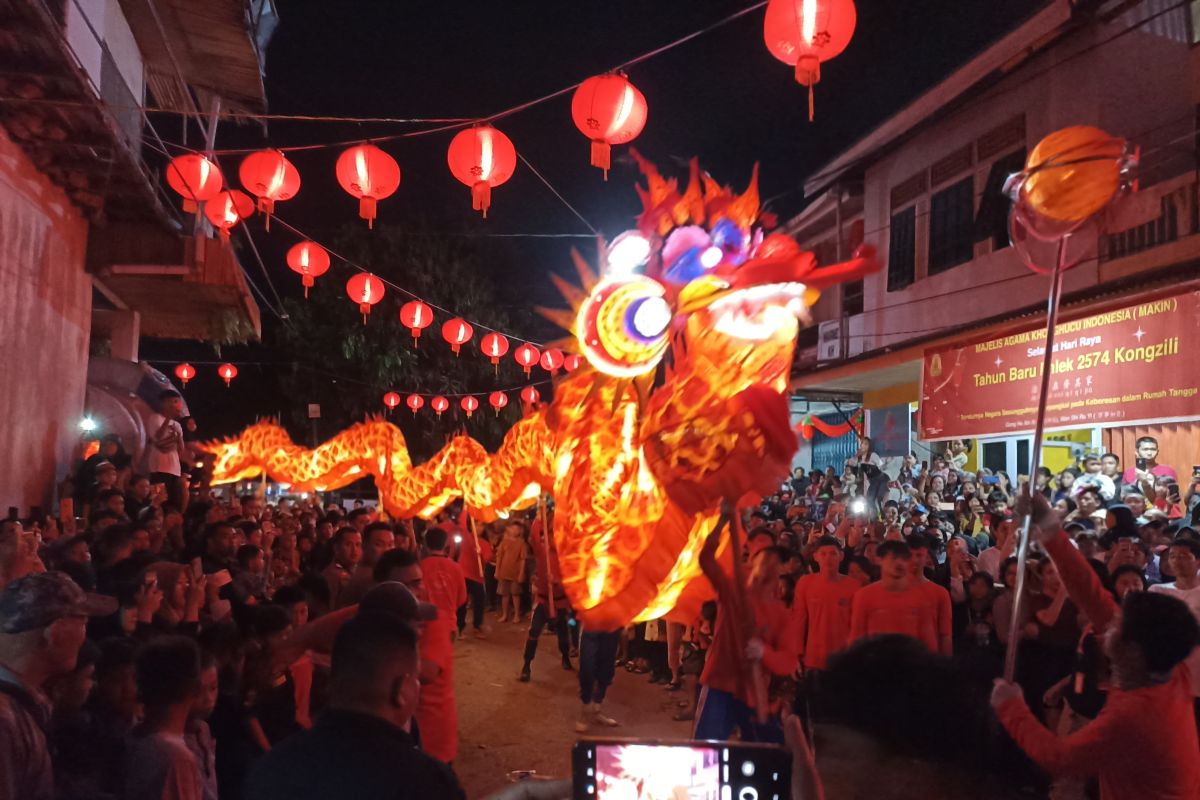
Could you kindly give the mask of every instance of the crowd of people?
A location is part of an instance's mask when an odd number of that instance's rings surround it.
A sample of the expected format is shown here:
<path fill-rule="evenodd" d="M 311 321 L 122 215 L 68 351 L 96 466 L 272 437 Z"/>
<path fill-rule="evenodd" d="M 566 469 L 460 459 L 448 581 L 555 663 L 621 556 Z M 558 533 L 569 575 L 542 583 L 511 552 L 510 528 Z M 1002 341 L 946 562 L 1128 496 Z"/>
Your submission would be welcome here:
<path fill-rule="evenodd" d="M 1032 482 L 983 469 L 967 473 L 965 447 L 956 442 L 930 460 L 879 458 L 867 438 L 842 470 L 798 471 L 757 509 L 725 509 L 697 558 L 716 595 L 694 619 L 666 618 L 605 632 L 579 625 L 562 585 L 549 507 L 479 526 L 454 506 L 428 522 L 389 519 L 372 508 L 324 504 L 316 497 L 267 503 L 260 497 L 187 490 L 180 468 L 190 458 L 168 392 L 151 473 L 113 462 L 111 446 L 81 468 L 74 494 L 81 519 L 11 515 L 0 524 L 0 798 L 260 799 L 342 797 L 351 782 L 363 797 L 457 797 L 458 722 L 454 690 L 454 643 L 464 636 L 487 638 L 502 624 L 526 627 L 523 650 L 513 655 L 513 683 L 530 682 L 543 633 L 554 634 L 557 668 L 577 673 L 580 707 L 575 733 L 602 733 L 619 725 L 603 705 L 618 669 L 647 676 L 675 698 L 670 714 L 692 724 L 694 738 L 796 743 L 794 713 L 809 733 L 824 721 L 856 717 L 843 677 L 873 651 L 892 654 L 886 668 L 901 671 L 904 658 L 952 659 L 958 673 L 983 688 L 1001 673 L 1006 646 L 1017 646 L 1017 686 L 1001 683 L 994 693 L 1000 720 L 1024 752 L 1054 775 L 1053 796 L 1084 798 L 1098 776 L 1105 797 L 1200 797 L 1200 768 L 1190 674 L 1200 676 L 1196 619 L 1200 617 L 1200 474 L 1181 493 L 1175 469 L 1157 463 L 1157 442 L 1139 440 L 1136 464 L 1124 470 L 1114 454 L 1091 456 L 1055 475 L 1039 469 Z M 1023 512 L 1033 514 L 1035 542 L 1018 598 L 1017 529 Z M 1154 706 L 1154 752 L 1129 740 L 1147 724 L 1138 702 Z M 727 531 L 742 544 L 737 564 L 717 556 Z M 1124 776 L 1131 752 L 1139 754 L 1137 777 Z"/>

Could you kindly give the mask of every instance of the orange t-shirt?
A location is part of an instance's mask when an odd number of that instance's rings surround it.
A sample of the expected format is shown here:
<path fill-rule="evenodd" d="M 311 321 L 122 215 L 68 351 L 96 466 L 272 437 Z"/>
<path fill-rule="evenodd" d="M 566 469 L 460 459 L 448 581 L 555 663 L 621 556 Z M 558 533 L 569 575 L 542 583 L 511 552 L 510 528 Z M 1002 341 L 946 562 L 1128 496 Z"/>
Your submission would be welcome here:
<path fill-rule="evenodd" d="M 851 642 L 863 637 L 878 634 L 903 634 L 919 640 L 933 653 L 940 653 L 940 636 L 951 636 L 951 613 L 949 593 L 930 581 L 923 581 L 902 591 L 887 591 L 882 583 L 871 584 L 859 590 L 853 599 L 850 638 Z"/>
<path fill-rule="evenodd" d="M 752 611 L 756 630 L 743 630 L 741 638 L 743 643 L 756 635 L 761 638 L 766 646 L 762 661 L 765 672 L 776 675 L 791 675 L 797 668 L 796 649 L 790 612 L 783 603 L 777 600 L 763 600 L 749 595 L 746 600 Z M 753 692 L 748 684 L 739 692 L 739 677 L 741 665 L 745 660 L 743 653 L 739 652 L 736 638 L 727 627 L 735 622 L 728 618 L 727 605 L 720 603 L 713 639 L 700 680 L 701 685 L 733 694 L 750 706 L 754 708 Z"/>
<path fill-rule="evenodd" d="M 467 602 L 466 586 L 463 571 L 459 564 L 449 558 L 440 556 L 429 556 L 421 561 L 424 587 L 430 602 L 437 606 L 440 619 L 454 620 L 458 609 Z"/>
<path fill-rule="evenodd" d="M 425 625 L 420 635 L 420 656 L 422 660 L 432 662 L 441 668 L 438 677 L 422 684 L 416 717 L 420 732 L 422 749 L 431 756 L 447 763 L 452 762 L 456 758 L 458 741 L 457 718 L 453 673 L 454 651 L 451 636 L 456 624 L 454 616 L 442 617 L 439 610 L 439 618 Z"/>
<path fill-rule="evenodd" d="M 792 608 L 795 640 L 800 658 L 806 668 L 825 669 L 830 656 L 845 649 L 849 639 L 853 598 L 861 586 L 857 581 L 844 576 L 832 581 L 819 574 L 802 576 L 795 586 Z"/>

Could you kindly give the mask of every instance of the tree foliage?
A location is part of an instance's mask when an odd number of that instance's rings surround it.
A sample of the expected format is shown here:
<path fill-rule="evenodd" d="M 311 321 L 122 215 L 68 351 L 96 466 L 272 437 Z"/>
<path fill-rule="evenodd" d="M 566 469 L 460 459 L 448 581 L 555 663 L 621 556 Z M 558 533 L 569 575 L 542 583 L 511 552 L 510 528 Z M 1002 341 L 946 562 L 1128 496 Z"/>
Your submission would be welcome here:
<path fill-rule="evenodd" d="M 517 391 L 510 392 L 509 405 L 497 415 L 481 395 L 479 408 L 469 420 L 454 394 L 482 393 L 523 386 L 528 379 L 510 356 L 500 361 L 499 372 L 479 350 L 479 340 L 487 331 L 476 325 L 474 336 L 457 358 L 441 336 L 441 326 L 451 315 L 434 308 L 435 320 L 415 347 L 409 330 L 399 322 L 399 308 L 411 298 L 389 286 L 383 300 L 374 306 L 366 324 L 343 288 L 352 272 L 336 267 L 318 280 L 309 297 L 285 300 L 289 321 L 280 331 L 279 350 L 295 367 L 282 378 L 285 393 L 293 398 L 291 419 L 285 421 L 299 440 L 310 439 L 307 403 L 321 404 L 318 436 L 323 439 L 372 414 L 385 414 L 381 396 L 388 391 L 423 394 L 427 405 L 414 416 L 403 403 L 388 418 L 402 428 L 414 457 L 419 460 L 437 451 L 454 432 L 464 429 L 487 447 L 495 448 L 522 411 Z M 472 241 L 382 229 L 371 231 L 358 226 L 344 228 L 334 243 L 335 250 L 390 282 L 410 290 L 428 303 L 442 307 L 470 321 L 509 332 L 511 323 L 497 284 L 488 272 L 485 254 Z M 451 408 L 438 419 L 428 404 L 435 394 L 447 395 Z"/>

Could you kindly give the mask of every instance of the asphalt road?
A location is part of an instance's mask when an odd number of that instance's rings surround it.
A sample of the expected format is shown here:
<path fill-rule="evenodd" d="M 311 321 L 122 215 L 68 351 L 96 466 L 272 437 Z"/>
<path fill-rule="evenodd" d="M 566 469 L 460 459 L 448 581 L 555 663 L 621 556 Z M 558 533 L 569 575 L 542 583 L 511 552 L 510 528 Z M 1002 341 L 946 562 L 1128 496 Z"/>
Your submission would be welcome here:
<path fill-rule="evenodd" d="M 460 739 L 459 754 L 454 767 L 471 800 L 482 798 L 507 784 L 511 772 L 526 770 L 542 777 L 568 777 L 570 773 L 570 749 L 577 737 L 573 727 L 580 710 L 577 675 L 562 669 L 553 635 L 542 636 L 529 683 L 517 682 L 529 624 L 498 623 L 493 613 L 486 620 L 487 639 L 477 640 L 469 633 L 456 643 L 455 666 Z M 634 675 L 620 668 L 603 707 L 606 714 L 621 722 L 620 727 L 599 731 L 603 735 L 688 739 L 691 723 L 671 720 L 683 695 L 649 683 L 647 675 Z"/>

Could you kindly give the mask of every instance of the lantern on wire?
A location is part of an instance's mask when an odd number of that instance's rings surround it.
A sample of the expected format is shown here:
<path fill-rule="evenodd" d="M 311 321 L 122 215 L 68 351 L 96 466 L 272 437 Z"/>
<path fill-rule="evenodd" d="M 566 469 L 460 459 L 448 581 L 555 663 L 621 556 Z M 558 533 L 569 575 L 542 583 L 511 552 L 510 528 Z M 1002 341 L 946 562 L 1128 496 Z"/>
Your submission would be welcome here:
<path fill-rule="evenodd" d="M 610 166 L 612 145 L 626 144 L 638 136 L 643 129 L 647 118 L 647 104 L 645 98 L 623 73 L 609 73 L 588 78 L 576 89 L 572 99 L 571 112 L 576 127 L 591 140 L 591 165 L 602 170 L 606 181 Z"/>
<path fill-rule="evenodd" d="M 468 395 L 462 398 L 460 402 L 460 406 L 466 414 L 467 418 L 471 418 L 475 410 L 479 409 L 479 401 L 476 397 Z"/>
<path fill-rule="evenodd" d="M 794 67 L 796 81 L 808 88 L 809 120 L 814 119 L 813 88 L 820 79 L 820 64 L 840 54 L 850 42 L 856 26 L 856 10 L 853 0 L 769 0 L 764 19 L 764 40 L 771 54 L 779 60 Z"/>
<path fill-rule="evenodd" d="M 233 364 L 227 363 L 222 363 L 217 369 L 219 375 L 225 382 L 228 388 L 230 386 L 233 379 L 237 376 L 238 372 L 237 368 Z"/>
<path fill-rule="evenodd" d="M 431 402 L 431 406 L 439 418 L 449 407 L 449 401 L 444 396 L 438 395 L 433 398 Z"/>
<path fill-rule="evenodd" d="M 269 231 L 270 216 L 274 213 L 274 202 L 289 200 L 297 194 L 301 182 L 299 173 L 282 152 L 276 149 L 265 149 L 248 154 L 239 167 L 239 178 L 245 189 L 257 198 L 257 207 L 265 216 L 265 228 Z"/>
<path fill-rule="evenodd" d="M 402 306 L 399 313 L 399 317 L 402 324 L 409 328 L 414 342 L 414 346 L 418 346 L 422 330 L 430 325 L 433 320 L 433 314 L 431 308 L 421 300 L 411 300 Z"/>
<path fill-rule="evenodd" d="M 539 363 L 541 354 L 537 348 L 529 343 L 524 343 L 514 350 L 514 358 L 523 368 L 526 375 L 530 375 L 533 366 Z"/>
<path fill-rule="evenodd" d="M 401 170 L 396 160 L 379 148 L 370 144 L 361 144 L 348 149 L 341 154 L 336 163 L 336 177 L 343 189 L 359 199 L 359 215 L 373 227 L 373 222 L 376 217 L 377 201 L 391 196 L 397 189 L 401 181 Z"/>
<path fill-rule="evenodd" d="M 504 183 L 511 177 L 516 165 L 516 155 L 514 146 L 508 137 L 490 125 L 479 125 L 460 131 L 452 140 L 447 153 L 448 165 L 455 178 L 471 188 L 473 210 L 480 211 L 485 219 L 491 203 L 491 189 Z"/>
<path fill-rule="evenodd" d="M 509 399 L 507 393 L 500 391 L 494 391 L 489 395 L 488 402 L 494 409 L 497 417 L 501 410 L 508 405 Z"/>
<path fill-rule="evenodd" d="M 562 367 L 564 363 L 564 358 L 563 354 L 559 349 L 551 348 L 545 351 L 541 356 L 539 362 L 541 367 L 552 374 L 557 374 L 558 369 Z"/>
<path fill-rule="evenodd" d="M 569 373 L 573 372 L 582 365 L 582 357 L 577 354 L 569 354 L 565 356 L 563 363 L 564 369 Z"/>
<path fill-rule="evenodd" d="M 480 348 L 483 353 L 490 358 L 491 362 L 495 367 L 498 375 L 498 366 L 500 359 L 509 351 L 509 343 L 507 337 L 497 332 L 489 332 L 480 340 Z"/>
<path fill-rule="evenodd" d="M 166 176 L 169 186 L 183 198 L 182 207 L 185 212 L 194 213 L 198 210 L 198 204 L 213 198 L 223 189 L 223 176 L 217 164 L 200 154 L 192 153 L 174 157 L 166 167 Z"/>
<path fill-rule="evenodd" d="M 538 403 L 540 399 L 540 394 L 536 387 L 531 385 L 524 388 L 520 394 L 521 400 L 528 405 L 534 405 Z"/>
<path fill-rule="evenodd" d="M 385 288 L 383 282 L 372 274 L 363 272 L 351 277 L 346 284 L 346 290 L 349 297 L 358 304 L 365 325 L 372 306 L 382 300 L 385 293 Z"/>
<path fill-rule="evenodd" d="M 301 275 L 305 298 L 308 298 L 309 290 L 314 284 L 314 279 L 326 273 L 330 266 L 330 258 L 327 251 L 317 243 L 310 241 L 303 241 L 292 246 L 287 252 L 286 259 L 289 268 Z"/>
<path fill-rule="evenodd" d="M 397 393 L 393 391 L 386 392 L 382 399 L 384 404 L 388 409 L 389 413 L 401 403 L 401 396 Z"/>
<path fill-rule="evenodd" d="M 421 395 L 413 394 L 407 398 L 406 403 L 414 416 L 425 404 L 425 400 Z"/>
<path fill-rule="evenodd" d="M 175 368 L 174 373 L 185 387 L 191 379 L 195 377 L 196 373 L 195 368 L 189 363 L 185 362 L 180 364 Z"/>
<path fill-rule="evenodd" d="M 230 230 L 245 219 L 253 215 L 255 210 L 254 201 L 246 194 L 238 190 L 222 190 L 211 199 L 206 202 L 204 213 L 209 222 L 218 230 L 223 240 L 228 241 L 230 237 Z"/>
<path fill-rule="evenodd" d="M 469 341 L 473 335 L 473 327 L 465 320 L 457 317 L 445 322 L 442 327 L 442 336 L 450 345 L 456 356 L 460 353 L 461 346 Z"/>

